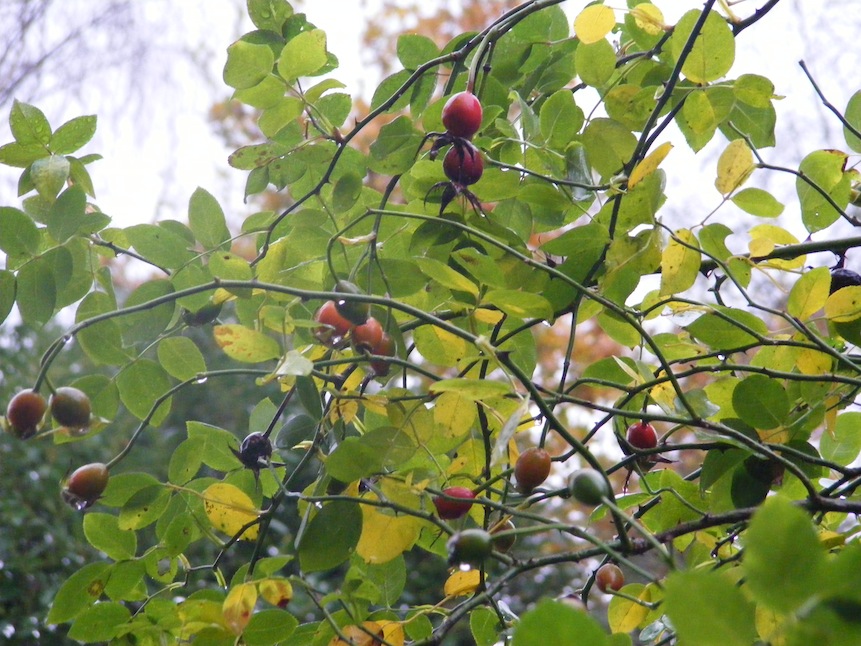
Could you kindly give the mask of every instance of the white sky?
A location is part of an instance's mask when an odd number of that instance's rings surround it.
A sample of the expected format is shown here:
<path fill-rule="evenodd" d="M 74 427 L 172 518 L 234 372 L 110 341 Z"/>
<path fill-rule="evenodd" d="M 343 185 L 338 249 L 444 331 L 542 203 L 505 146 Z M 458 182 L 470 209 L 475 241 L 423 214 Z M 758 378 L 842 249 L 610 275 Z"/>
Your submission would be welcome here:
<path fill-rule="evenodd" d="M 158 80 L 143 76 L 140 82 L 154 84 L 141 89 L 148 98 L 145 110 L 116 119 L 101 119 L 97 138 L 85 151 L 99 151 L 105 158 L 91 166 L 99 206 L 121 226 L 163 218 L 183 218 L 188 198 L 198 185 L 218 196 L 226 212 L 240 218 L 252 210 L 241 202 L 246 174 L 227 166 L 228 150 L 214 133 L 207 119 L 212 102 L 229 95 L 220 80 L 226 46 L 238 36 L 237 0 L 201 0 L 173 4 L 183 15 L 170 28 L 154 36 L 161 48 L 204 43 L 204 59 L 217 83 L 214 88 L 188 72 L 186 81 L 166 95 L 159 93 Z M 766 18 L 740 37 L 731 78 L 750 71 L 769 76 L 786 99 L 778 102 L 779 148 L 765 153 L 770 160 L 796 166 L 804 154 L 818 148 L 846 148 L 838 122 L 820 104 L 796 63 L 804 58 L 829 98 L 841 108 L 858 86 L 857 70 L 861 69 L 861 51 L 856 42 L 861 19 L 856 18 L 857 0 L 832 0 L 826 3 L 783 0 Z M 381 0 L 307 0 L 303 9 L 311 21 L 328 33 L 329 48 L 338 56 L 342 67 L 334 75 L 347 84 L 349 92 L 370 95 L 376 82 L 365 79 L 360 41 L 364 18 L 376 14 Z M 720 202 L 713 185 L 715 159 L 725 144 L 719 134 L 703 152 L 695 156 L 681 140 L 664 164 L 672 181 L 664 219 L 684 214 L 691 207 L 704 214 Z M 755 173 L 752 183 L 793 199 L 793 178 Z M 99 111 L 100 100 L 92 106 L 45 106 L 49 118 L 55 125 L 78 114 Z M 658 0 L 671 23 L 683 12 L 702 5 L 696 0 Z M 586 2 L 572 0 L 563 5 L 573 17 Z M 736 5 L 740 13 L 763 2 L 759 0 Z M 787 209 L 786 219 L 799 219 L 793 209 Z M 153 11 L 164 11 L 164 3 L 153 3 Z M 698 169 L 691 173 L 680 173 L 678 169 Z"/>

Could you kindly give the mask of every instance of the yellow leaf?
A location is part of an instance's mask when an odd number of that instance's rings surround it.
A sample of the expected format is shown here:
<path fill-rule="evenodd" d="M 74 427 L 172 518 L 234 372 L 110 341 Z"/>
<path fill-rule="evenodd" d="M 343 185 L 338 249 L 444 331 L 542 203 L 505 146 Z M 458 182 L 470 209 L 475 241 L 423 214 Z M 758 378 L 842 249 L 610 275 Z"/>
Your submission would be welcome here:
<path fill-rule="evenodd" d="M 833 364 L 833 358 L 829 355 L 818 350 L 810 349 L 801 349 L 798 354 L 796 362 L 796 366 L 802 374 L 811 375 L 823 375 L 831 372 Z"/>
<path fill-rule="evenodd" d="M 444 587 L 444 592 L 447 597 L 464 596 L 472 594 L 478 587 L 480 583 L 480 571 L 477 569 L 472 569 L 465 571 L 455 571 L 446 581 Z"/>
<path fill-rule="evenodd" d="M 649 608 L 645 606 L 620 596 L 614 596 L 609 605 L 607 618 L 612 633 L 628 633 L 640 626 L 643 621 L 649 613 Z M 623 587 L 621 592 L 647 603 L 651 602 L 651 595 L 648 589 L 642 584 L 633 583 Z"/>
<path fill-rule="evenodd" d="M 835 436 L 835 429 L 839 410 L 838 406 L 840 402 L 840 398 L 834 395 L 826 397 L 826 409 L 825 420 L 827 432 L 833 437 Z"/>
<path fill-rule="evenodd" d="M 591 44 L 603 39 L 616 25 L 616 21 L 614 13 L 612 9 L 604 5 L 591 5 L 578 14 L 574 21 L 574 30 L 576 35 L 583 44 Z"/>
<path fill-rule="evenodd" d="M 257 581 L 260 596 L 267 602 L 282 609 L 288 605 L 293 596 L 293 591 L 292 584 L 287 579 L 281 578 L 268 578 Z"/>
<path fill-rule="evenodd" d="M 405 631 L 401 622 L 386 620 L 379 620 L 377 623 L 382 627 L 384 642 L 393 646 L 404 646 L 405 640 Z"/>
<path fill-rule="evenodd" d="M 389 562 L 411 548 L 419 537 L 420 528 L 416 518 L 408 515 L 393 515 L 389 513 L 382 513 L 378 507 L 367 505 L 361 505 L 363 519 L 361 536 L 356 547 L 356 552 L 366 563 L 375 564 L 381 564 Z"/>
<path fill-rule="evenodd" d="M 642 160 L 634 169 L 629 178 L 628 187 L 632 188 L 655 171 L 673 148 L 672 143 L 666 142 L 659 146 Z"/>
<path fill-rule="evenodd" d="M 224 617 L 226 623 L 234 634 L 238 635 L 242 633 L 250 620 L 255 605 L 257 600 L 257 590 L 254 583 L 242 583 L 232 588 L 223 602 L 222 610 Z"/>
<path fill-rule="evenodd" d="M 821 529 L 818 534 L 819 540 L 827 549 L 831 549 L 845 545 L 846 540 L 844 535 L 834 531 L 825 529 Z"/>
<path fill-rule="evenodd" d="M 462 397 L 458 392 L 444 392 L 437 398 L 433 410 L 433 418 L 437 433 L 449 438 L 461 437 L 469 432 L 476 418 L 476 409 L 475 402 L 468 398 Z"/>
<path fill-rule="evenodd" d="M 215 326 L 214 331 L 215 341 L 219 346 L 230 358 L 240 362 L 251 363 L 257 363 L 277 358 L 281 355 L 281 350 L 277 341 L 262 332 L 237 324 Z"/>
<path fill-rule="evenodd" d="M 327 646 L 374 646 L 381 643 L 376 637 L 384 637 L 382 623 L 374 621 L 364 621 L 361 626 L 355 625 L 349 625 L 341 628 L 341 632 L 347 641 L 343 640 L 337 635 L 330 640 Z"/>
<path fill-rule="evenodd" d="M 839 323 L 843 323 L 853 321 L 861 317 L 861 287 L 857 286 L 851 286 L 839 290 L 829 296 L 825 303 L 824 311 L 827 319 L 832 322 Z"/>
<path fill-rule="evenodd" d="M 237 487 L 226 483 L 215 483 L 207 488 L 203 493 L 205 513 L 213 527 L 226 534 L 232 536 L 239 532 L 244 525 L 258 518 L 258 512 L 249 496 Z M 259 526 L 255 524 L 246 529 L 240 538 L 243 540 L 255 540 L 259 532 Z"/>
<path fill-rule="evenodd" d="M 672 384 L 668 382 L 663 382 L 653 387 L 650 391 L 650 395 L 655 402 L 666 412 L 675 412 L 675 404 L 676 393 Z"/>
<path fill-rule="evenodd" d="M 689 229 L 679 229 L 674 235 L 662 252 L 661 267 L 661 283 L 660 294 L 665 296 L 684 291 L 694 284 L 701 265 L 701 255 L 696 237 Z"/>
<path fill-rule="evenodd" d="M 784 617 L 776 612 L 761 605 L 757 605 L 755 612 L 755 624 L 757 632 L 761 638 L 776 646 L 781 645 L 785 643 L 785 638 L 781 635 L 784 622 Z"/>
<path fill-rule="evenodd" d="M 660 9 L 656 6 L 650 3 L 644 3 L 638 5 L 631 10 L 631 14 L 634 18 L 636 25 L 648 34 L 653 35 L 660 35 L 664 30 L 664 17 Z"/>
<path fill-rule="evenodd" d="M 749 232 L 752 241 L 750 245 L 751 257 L 761 257 L 771 252 L 760 253 L 765 251 L 766 246 L 765 241 L 771 244 L 771 251 L 778 245 L 790 245 L 798 243 L 798 239 L 788 231 L 778 226 L 764 224 L 752 227 Z M 774 259 L 767 261 L 764 265 L 782 269 L 797 269 L 803 267 L 807 257 L 803 255 L 792 259 Z"/>
<path fill-rule="evenodd" d="M 503 313 L 497 310 L 492 310 L 480 307 L 473 312 L 473 315 L 479 322 L 491 325 L 495 325 L 504 317 Z"/>
<path fill-rule="evenodd" d="M 716 186 L 717 190 L 723 195 L 728 195 L 745 182 L 755 168 L 752 153 L 745 140 L 741 139 L 731 141 L 718 160 Z"/>

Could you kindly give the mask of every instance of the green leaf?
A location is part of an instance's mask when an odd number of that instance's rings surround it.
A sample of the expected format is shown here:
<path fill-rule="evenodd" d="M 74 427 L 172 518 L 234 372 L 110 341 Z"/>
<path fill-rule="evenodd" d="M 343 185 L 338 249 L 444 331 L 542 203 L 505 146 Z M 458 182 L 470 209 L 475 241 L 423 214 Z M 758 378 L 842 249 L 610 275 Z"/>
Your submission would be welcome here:
<path fill-rule="evenodd" d="M 276 137 L 280 131 L 298 118 L 303 112 L 305 108 L 304 103 L 299 99 L 295 97 L 281 97 L 275 102 L 264 109 L 258 120 L 258 126 L 265 136 L 272 138 Z"/>
<path fill-rule="evenodd" d="M 20 313 L 25 323 L 32 326 L 41 326 L 53 316 L 57 297 L 57 287 L 52 269 L 44 256 L 35 259 L 22 266 L 17 275 L 17 288 L 16 297 Z"/>
<path fill-rule="evenodd" d="M 68 631 L 68 638 L 84 643 L 108 642 L 118 635 L 121 626 L 127 622 L 131 616 L 130 610 L 121 604 L 113 602 L 100 602 L 84 611 L 76 619 Z"/>
<path fill-rule="evenodd" d="M 125 315 L 116 320 L 121 330 L 124 343 L 129 346 L 142 341 L 148 341 L 155 338 L 165 330 L 173 318 L 176 307 L 175 301 L 169 300 L 154 307 L 148 307 L 142 311 Z M 128 308 L 145 305 L 157 299 L 169 296 L 174 293 L 174 288 L 171 282 L 165 279 L 155 279 L 140 284 L 129 296 L 124 304 L 124 308 Z"/>
<path fill-rule="evenodd" d="M 610 119 L 597 118 L 590 121 L 583 133 L 583 141 L 590 164 L 600 173 L 603 178 L 608 178 L 618 172 L 630 158 L 636 146 L 637 141 L 632 132 L 621 124 Z"/>
<path fill-rule="evenodd" d="M 575 52 L 575 62 L 577 73 L 585 84 L 595 87 L 602 87 L 609 81 L 615 70 L 616 57 L 614 48 L 605 38 L 589 44 L 580 43 Z"/>
<path fill-rule="evenodd" d="M 497 289 L 488 291 L 482 300 L 482 305 L 491 305 L 511 316 L 522 319 L 531 318 L 549 321 L 553 319 L 553 308 L 549 301 L 542 296 L 528 291 L 508 290 Z"/>
<path fill-rule="evenodd" d="M 106 563 L 91 563 L 85 565 L 66 580 L 55 594 L 51 608 L 46 619 L 47 623 L 54 625 L 71 621 L 100 598 L 108 581 L 111 570 L 111 565 Z"/>
<path fill-rule="evenodd" d="M 470 628 L 476 646 L 492 646 L 497 643 L 498 634 L 503 627 L 500 622 L 499 616 L 490 608 L 482 606 L 471 611 L 469 620 Z"/>
<path fill-rule="evenodd" d="M 439 49 L 436 45 L 433 40 L 424 35 L 407 33 L 399 35 L 397 42 L 397 55 L 399 60 L 406 70 L 414 70 L 426 62 L 431 60 L 439 55 Z"/>
<path fill-rule="evenodd" d="M 289 41 L 285 46 L 278 59 L 277 66 L 278 73 L 288 82 L 294 81 L 301 77 L 312 75 L 328 64 L 326 37 L 325 31 L 317 29 L 300 33 Z"/>
<path fill-rule="evenodd" d="M 861 452 L 861 413 L 853 412 L 844 412 L 838 416 L 833 430 L 827 430 L 823 432 L 820 442 L 820 448 L 823 458 L 827 460 L 843 466 L 851 464 Z"/>
<path fill-rule="evenodd" d="M 191 196 L 188 209 L 189 225 L 197 241 L 201 243 L 206 250 L 214 249 L 223 245 L 229 241 L 231 236 L 227 227 L 224 213 L 214 196 L 203 189 L 198 187 Z"/>
<path fill-rule="evenodd" d="M 170 501 L 171 491 L 163 485 L 159 484 L 139 489 L 123 505 L 118 518 L 118 527 L 122 530 L 138 530 L 155 522 L 162 514 Z"/>
<path fill-rule="evenodd" d="M 735 40 L 728 21 L 715 12 L 710 11 L 688 54 L 682 67 L 683 74 L 691 81 L 698 84 L 705 84 L 723 77 L 733 65 L 735 54 Z M 694 9 L 686 13 L 677 23 L 670 41 L 670 47 L 673 58 L 678 61 L 685 49 L 701 14 L 700 10 Z"/>
<path fill-rule="evenodd" d="M 756 74 L 744 74 L 737 79 L 733 85 L 733 91 L 738 100 L 744 103 L 757 108 L 769 108 L 772 101 L 775 97 L 774 93 L 775 89 L 774 85 L 770 79 Z"/>
<path fill-rule="evenodd" d="M 861 131 L 861 90 L 854 92 L 847 105 L 844 115 L 847 122 L 854 127 L 856 131 Z M 855 152 L 861 152 L 861 140 L 844 126 L 843 131 L 845 140 L 850 149 Z"/>
<path fill-rule="evenodd" d="M 244 40 L 239 40 L 230 45 L 227 50 L 228 55 L 223 72 L 223 79 L 226 84 L 238 90 L 250 88 L 262 82 L 272 70 L 275 60 L 275 56 L 272 50 L 268 45 L 251 43 Z"/>
<path fill-rule="evenodd" d="M 196 255 L 188 241 L 176 233 L 163 226 L 148 224 L 140 224 L 127 228 L 124 232 L 130 243 L 141 256 L 158 266 L 172 269 L 177 268 L 193 259 Z"/>
<path fill-rule="evenodd" d="M 441 261 L 428 257 L 420 257 L 415 259 L 420 270 L 430 279 L 449 289 L 464 292 L 477 298 L 479 291 L 478 286 L 470 279 Z"/>
<path fill-rule="evenodd" d="M 700 317 L 686 328 L 694 338 L 718 350 L 731 351 L 757 342 L 757 338 L 754 334 L 765 336 L 769 332 L 766 325 L 761 319 L 750 313 L 737 308 L 715 307 L 718 313 L 709 313 Z"/>
<path fill-rule="evenodd" d="M 700 231 L 699 236 L 700 243 L 703 251 L 710 256 L 722 261 L 726 261 L 732 254 L 726 246 L 725 239 L 734 232 L 726 225 L 719 223 L 715 223 L 704 226 Z"/>
<path fill-rule="evenodd" d="M 406 172 L 412 167 L 422 138 L 421 134 L 414 128 L 411 118 L 401 116 L 382 127 L 376 141 L 370 145 L 369 168 L 378 173 L 386 175 L 392 175 Z"/>
<path fill-rule="evenodd" d="M 394 96 L 409 79 L 411 75 L 409 71 L 405 70 L 401 70 L 385 78 L 375 90 L 371 102 L 371 110 L 375 110 Z M 410 97 L 410 93 L 406 91 L 385 111 L 390 112 L 401 110 L 408 105 Z"/>
<path fill-rule="evenodd" d="M 181 381 L 189 380 L 206 371 L 205 359 L 195 343 L 188 337 L 168 337 L 159 342 L 157 353 L 159 362 L 168 374 Z"/>
<path fill-rule="evenodd" d="M 345 501 L 333 501 L 324 505 L 311 520 L 302 536 L 298 549 L 300 567 L 305 572 L 328 570 L 339 565 L 348 559 L 354 551 L 361 535 L 362 527 L 362 514 L 357 503 Z"/>
<path fill-rule="evenodd" d="M 187 484 L 197 473 L 203 461 L 203 453 L 205 449 L 206 441 L 201 437 L 189 437 L 178 445 L 171 455 L 168 470 L 168 478 L 171 483 L 179 485 Z"/>
<path fill-rule="evenodd" d="M 817 594 L 823 585 L 827 574 L 824 548 L 807 513 L 782 496 L 774 496 L 766 500 L 753 517 L 746 535 L 744 556 L 742 565 L 748 587 L 758 602 L 781 613 L 793 612 Z"/>
<path fill-rule="evenodd" d="M 664 601 L 662 607 L 670 619 L 680 639 L 686 643 L 701 646 L 725 646 L 729 644 L 752 644 L 758 639 L 754 616 L 755 606 L 738 586 L 721 571 L 700 571 L 675 572 L 667 578 Z"/>
<path fill-rule="evenodd" d="M 96 115 L 87 115 L 74 118 L 63 124 L 53 133 L 48 146 L 53 154 L 66 155 L 75 152 L 91 140 L 96 131 L 97 119 Z"/>
<path fill-rule="evenodd" d="M 28 144 L 22 144 L 14 142 L 0 146 L 0 163 L 8 166 L 20 168 L 26 168 L 39 159 L 48 157 L 50 153 L 46 149 L 43 145 L 34 143 Z"/>
<path fill-rule="evenodd" d="M 139 359 L 124 368 L 118 375 L 116 380 L 121 401 L 132 414 L 139 419 L 143 419 L 147 417 L 156 401 L 170 389 L 170 379 L 164 369 L 157 363 L 148 359 Z M 159 409 L 150 422 L 154 426 L 158 426 L 170 410 L 170 398 L 160 405 Z"/>
<path fill-rule="evenodd" d="M 57 199 L 51 206 L 48 218 L 48 233 L 59 243 L 64 243 L 78 232 L 86 219 L 86 196 L 83 188 L 72 186 L 61 193 Z"/>
<path fill-rule="evenodd" d="M 236 436 L 224 429 L 200 422 L 187 421 L 187 431 L 189 439 L 200 438 L 203 443 L 200 453 L 200 457 L 204 464 L 215 470 L 226 472 L 238 468 L 240 463 L 230 449 L 239 449 L 239 443 Z"/>
<path fill-rule="evenodd" d="M 734 194 L 730 199 L 737 206 L 752 215 L 771 218 L 779 216 L 784 211 L 784 205 L 768 192 L 758 188 L 747 188 Z"/>
<path fill-rule="evenodd" d="M 11 271 L 5 270 L 0 270 L 0 323 L 6 320 L 14 305 L 16 293 L 16 283 L 15 276 Z"/>
<path fill-rule="evenodd" d="M 542 104 L 539 114 L 540 131 L 548 146 L 562 150 L 572 141 L 584 123 L 584 115 L 582 109 L 577 105 L 571 92 L 564 90 L 560 90 L 553 94 Z"/>
<path fill-rule="evenodd" d="M 30 166 L 30 178 L 35 188 L 41 197 L 49 203 L 52 203 L 63 188 L 70 175 L 70 163 L 64 156 L 52 155 L 38 159 Z"/>
<path fill-rule="evenodd" d="M 91 545 L 104 553 L 110 558 L 116 561 L 133 558 L 137 548 L 137 538 L 135 532 L 119 529 L 117 516 L 104 513 L 97 513 L 91 511 L 84 516 L 83 526 L 84 534 Z"/>
<path fill-rule="evenodd" d="M 416 445 L 408 434 L 397 428 L 385 426 L 373 430 L 360 437 L 347 437 L 326 459 L 326 470 L 333 477 L 342 482 L 348 483 L 381 471 L 386 466 L 396 467 L 408 461 L 416 451 Z"/>
<path fill-rule="evenodd" d="M 11 131 L 17 142 L 21 144 L 38 144 L 47 145 L 51 138 L 51 130 L 48 120 L 42 112 L 34 106 L 14 100 L 11 110 L 9 121 Z"/>
<path fill-rule="evenodd" d="M 255 26 L 259 29 L 272 31 L 277 33 L 281 33 L 283 25 L 288 18 L 293 15 L 293 10 L 289 3 L 278 0 L 248 0 L 247 5 L 248 14 Z"/>
<path fill-rule="evenodd" d="M 269 608 L 254 613 L 242 633 L 242 639 L 247 646 L 273 646 L 284 642 L 295 630 L 299 622 L 293 615 L 284 610 Z"/>
<path fill-rule="evenodd" d="M 82 329 L 77 336 L 77 340 L 88 357 L 97 364 L 118 365 L 124 364 L 129 358 L 124 349 L 119 325 L 115 319 L 108 319 Z M 102 314 L 115 310 L 115 305 L 108 294 L 94 291 L 88 294 L 78 306 L 75 319 L 76 323 L 81 323 Z"/>
<path fill-rule="evenodd" d="M 29 215 L 13 207 L 0 207 L 0 249 L 10 257 L 27 256 L 32 256 L 37 254 L 40 248 L 41 237 L 38 228 Z"/>
<path fill-rule="evenodd" d="M 811 182 L 829 196 L 840 209 L 845 209 L 848 204 L 850 195 L 850 174 L 844 171 L 848 155 L 840 151 L 830 150 L 819 150 L 808 154 L 802 161 L 798 170 L 806 179 L 796 178 L 796 190 L 801 202 L 802 219 L 808 231 L 812 233 L 824 229 L 836 221 L 841 216 L 838 212 Z"/>
<path fill-rule="evenodd" d="M 732 400 L 733 407 L 744 422 L 757 429 L 766 430 L 777 428 L 786 422 L 790 411 L 790 402 L 786 390 L 777 380 L 765 375 L 756 374 L 747 377 L 738 383 L 733 391 Z"/>
<path fill-rule="evenodd" d="M 577 646 L 609 646 L 611 642 L 609 637 L 600 626 L 597 621 L 584 612 L 557 601 L 544 599 L 534 608 L 524 614 L 516 625 L 511 646 L 543 646 L 571 644 L 572 636 L 576 636 Z"/>

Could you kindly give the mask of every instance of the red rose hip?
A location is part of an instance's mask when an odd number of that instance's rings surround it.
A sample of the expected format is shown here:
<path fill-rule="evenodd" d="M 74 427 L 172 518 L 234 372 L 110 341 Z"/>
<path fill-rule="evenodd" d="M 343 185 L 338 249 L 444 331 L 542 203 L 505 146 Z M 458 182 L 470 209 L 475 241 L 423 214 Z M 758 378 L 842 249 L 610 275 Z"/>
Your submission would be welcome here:
<path fill-rule="evenodd" d="M 443 519 L 450 520 L 460 518 L 466 514 L 472 506 L 475 495 L 472 491 L 464 487 L 455 486 L 444 489 L 442 493 L 449 498 L 438 496 L 433 499 L 433 503 L 437 511 L 438 516 Z"/>
<path fill-rule="evenodd" d="M 534 447 L 526 450 L 519 456 L 515 464 L 514 474 L 518 490 L 524 493 L 529 493 L 534 489 L 545 481 L 549 474 L 551 469 L 551 457 L 545 449 Z"/>
<path fill-rule="evenodd" d="M 477 183 L 483 174 L 483 161 L 480 151 L 471 144 L 461 145 L 456 145 L 451 147 L 445 156 L 443 162 L 443 168 L 446 175 L 450 180 L 465 186 Z"/>
<path fill-rule="evenodd" d="M 627 429 L 626 438 L 633 448 L 640 450 L 645 450 L 655 448 L 658 440 L 656 430 L 649 422 L 641 421 L 633 424 Z"/>
<path fill-rule="evenodd" d="M 476 96 L 470 92 L 465 91 L 456 94 L 449 98 L 442 111 L 442 122 L 449 134 L 457 137 L 470 138 L 477 132 L 480 127 L 482 119 L 482 107 Z"/>

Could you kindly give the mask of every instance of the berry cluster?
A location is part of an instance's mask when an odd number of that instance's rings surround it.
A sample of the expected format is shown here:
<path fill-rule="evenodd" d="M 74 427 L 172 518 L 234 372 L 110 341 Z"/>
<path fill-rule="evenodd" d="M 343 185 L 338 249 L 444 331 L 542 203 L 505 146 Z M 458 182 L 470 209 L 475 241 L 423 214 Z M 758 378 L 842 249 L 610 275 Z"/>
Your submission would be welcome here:
<path fill-rule="evenodd" d="M 396 351 L 395 341 L 383 328 L 379 321 L 370 314 L 370 305 L 364 303 L 343 299 L 338 301 L 331 300 L 324 303 L 317 311 L 314 318 L 319 325 L 314 331 L 315 337 L 323 344 L 333 348 L 344 347 L 349 339 L 356 351 L 360 353 L 386 357 L 394 356 Z M 386 376 L 390 370 L 389 361 L 382 359 L 373 359 L 370 363 L 370 370 L 377 376 Z M 347 281 L 339 281 L 334 290 L 344 293 L 358 293 L 358 288 Z"/>
<path fill-rule="evenodd" d="M 50 412 L 50 416 L 61 427 L 72 433 L 84 432 L 89 428 L 92 416 L 92 408 L 90 398 L 82 391 L 73 387 L 58 387 L 47 401 L 41 394 L 31 389 L 26 389 L 19 392 L 11 399 L 7 407 L 4 427 L 7 432 L 20 439 L 25 440 L 35 435 L 45 422 L 46 413 Z M 108 467 L 101 463 L 93 463 L 79 467 L 62 483 L 61 496 L 72 507 L 79 510 L 87 509 L 100 498 L 108 483 Z"/>
<path fill-rule="evenodd" d="M 443 170 L 450 181 L 437 184 L 430 190 L 443 187 L 440 212 L 458 195 L 465 196 L 476 209 L 480 210 L 477 198 L 466 187 L 478 182 L 483 173 L 483 158 L 481 152 L 470 140 L 480 127 L 483 113 L 481 104 L 476 96 L 467 90 L 451 96 L 442 110 L 442 122 L 446 129 L 445 133 L 437 138 L 430 151 L 430 159 L 435 159 L 439 149 L 451 145 L 443 160 Z"/>

